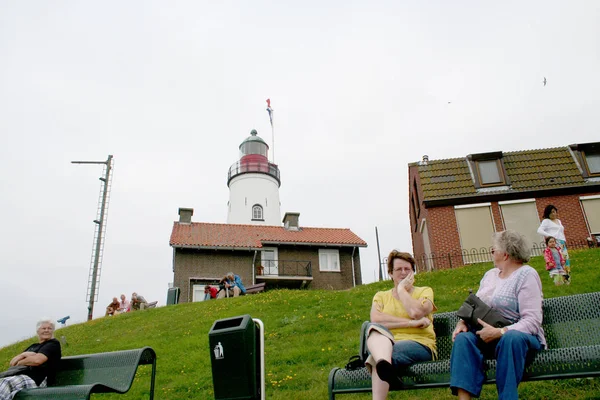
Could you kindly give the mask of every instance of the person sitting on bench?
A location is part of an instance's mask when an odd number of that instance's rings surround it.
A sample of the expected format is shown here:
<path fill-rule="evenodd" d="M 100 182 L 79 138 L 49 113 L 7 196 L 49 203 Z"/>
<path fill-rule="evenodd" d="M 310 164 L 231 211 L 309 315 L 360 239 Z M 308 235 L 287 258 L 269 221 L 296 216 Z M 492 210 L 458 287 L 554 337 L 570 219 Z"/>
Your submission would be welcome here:
<path fill-rule="evenodd" d="M 233 291 L 233 297 L 237 297 L 241 294 L 245 294 L 246 290 L 244 286 L 240 277 L 232 272 L 229 272 L 221 281 L 224 289 L 220 290 L 217 297 L 219 299 L 230 296 L 229 291 Z"/>
<path fill-rule="evenodd" d="M 144 297 L 135 292 L 133 293 L 132 293 L 130 305 L 131 311 L 138 310 L 143 310 L 147 308 L 148 308 L 148 303 Z"/>
<path fill-rule="evenodd" d="M 11 400 L 16 395 L 18 391 L 29 388 L 43 387 L 54 384 L 57 367 L 62 355 L 60 342 L 54 338 L 55 323 L 49 319 L 42 319 L 37 324 L 37 334 L 40 342 L 31 345 L 22 353 L 12 358 L 9 364 L 11 368 L 0 375 L 7 375 L 4 377 L 0 378 L 0 400 Z M 18 374 L 11 374 L 10 369 L 12 369 Z M 19 366 L 23 368 L 23 372 L 18 370 Z"/>

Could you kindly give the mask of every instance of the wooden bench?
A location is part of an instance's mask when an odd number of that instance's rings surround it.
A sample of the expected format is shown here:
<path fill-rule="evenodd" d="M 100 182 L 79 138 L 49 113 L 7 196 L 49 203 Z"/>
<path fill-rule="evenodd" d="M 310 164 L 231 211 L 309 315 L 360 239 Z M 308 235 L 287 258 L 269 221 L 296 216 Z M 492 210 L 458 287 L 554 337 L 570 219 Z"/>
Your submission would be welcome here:
<path fill-rule="evenodd" d="M 524 373 L 523 381 L 593 377 L 600 376 L 600 292 L 546 299 L 543 302 L 543 328 L 549 349 L 538 352 Z M 438 388 L 450 386 L 450 357 L 452 345 L 452 333 L 458 321 L 455 311 L 434 315 L 434 327 L 437 339 L 438 360 L 429 362 L 417 363 L 401 372 L 403 387 L 391 387 L 390 390 Z M 371 378 L 365 367 L 350 371 L 342 368 L 333 368 L 329 375 L 329 399 L 334 400 L 337 394 L 371 392 Z M 495 383 L 496 360 L 485 360 L 486 383 Z M 361 330 L 360 347 L 360 356 L 364 361 L 367 357 L 365 332 L 368 322 L 364 322 Z"/>
<path fill-rule="evenodd" d="M 253 294 L 257 293 L 262 292 L 265 290 L 266 283 L 264 282 L 260 283 L 258 283 L 254 285 L 247 286 L 245 287 L 246 291 L 245 295 L 249 294 Z"/>
<path fill-rule="evenodd" d="M 130 389 L 136 375 L 138 365 L 152 365 L 149 400 L 154 398 L 154 392 L 156 369 L 156 355 L 153 349 L 149 347 L 139 349 L 92 354 L 64 357 L 60 361 L 55 383 L 52 387 L 30 389 L 26 389 L 18 392 L 14 400 L 39 399 L 88 400 L 92 393 L 126 393 Z"/>

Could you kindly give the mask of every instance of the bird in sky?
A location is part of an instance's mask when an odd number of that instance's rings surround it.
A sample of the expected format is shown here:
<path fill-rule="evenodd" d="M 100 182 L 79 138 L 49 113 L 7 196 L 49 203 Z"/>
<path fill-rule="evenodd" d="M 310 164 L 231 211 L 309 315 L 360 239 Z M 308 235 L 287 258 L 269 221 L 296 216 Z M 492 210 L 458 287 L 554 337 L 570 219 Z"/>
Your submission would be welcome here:
<path fill-rule="evenodd" d="M 546 78 L 547 77 L 544 77 L 543 82 L 543 83 L 545 87 L 547 82 Z"/>

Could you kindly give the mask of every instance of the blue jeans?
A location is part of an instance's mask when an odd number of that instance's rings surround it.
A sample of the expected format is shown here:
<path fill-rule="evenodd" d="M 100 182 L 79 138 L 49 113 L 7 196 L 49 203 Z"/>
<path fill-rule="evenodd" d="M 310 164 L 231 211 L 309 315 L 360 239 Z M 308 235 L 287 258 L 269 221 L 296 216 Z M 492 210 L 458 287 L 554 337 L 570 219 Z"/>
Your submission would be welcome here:
<path fill-rule="evenodd" d="M 413 340 L 401 340 L 393 343 L 392 356 L 392 364 L 396 367 L 402 367 L 409 366 L 415 363 L 425 361 L 432 361 L 432 353 L 429 348 Z M 370 325 L 375 325 L 389 332 L 390 336 L 393 336 L 389 330 L 380 324 L 373 323 Z"/>
<path fill-rule="evenodd" d="M 397 367 L 402 367 L 409 366 L 415 363 L 425 361 L 432 361 L 432 354 L 429 348 L 413 340 L 402 340 L 394 343 L 392 354 L 392 364 Z"/>
<path fill-rule="evenodd" d="M 517 387 L 521 380 L 528 358 L 541 348 L 541 343 L 536 336 L 513 330 L 508 330 L 499 341 L 490 343 L 485 345 L 474 332 L 464 332 L 457 335 L 452 349 L 450 362 L 451 372 L 450 386 L 452 393 L 456 395 L 458 389 L 462 389 L 479 398 L 485 378 L 483 367 L 484 358 L 496 358 L 496 383 L 499 400 L 509 400 L 518 399 Z"/>

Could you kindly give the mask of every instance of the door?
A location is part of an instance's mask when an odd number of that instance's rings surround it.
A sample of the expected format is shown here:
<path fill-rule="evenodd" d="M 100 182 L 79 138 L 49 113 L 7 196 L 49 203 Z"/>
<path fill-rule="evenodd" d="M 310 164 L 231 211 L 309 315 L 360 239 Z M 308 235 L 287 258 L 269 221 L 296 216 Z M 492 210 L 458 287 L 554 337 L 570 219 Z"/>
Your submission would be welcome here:
<path fill-rule="evenodd" d="M 264 268 L 264 275 L 279 275 L 278 265 L 277 248 L 263 248 L 261 251 L 261 264 Z"/>

